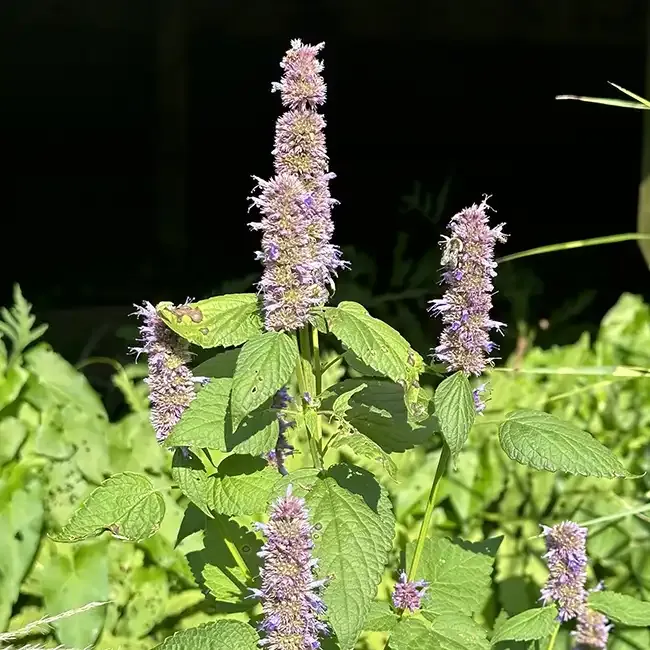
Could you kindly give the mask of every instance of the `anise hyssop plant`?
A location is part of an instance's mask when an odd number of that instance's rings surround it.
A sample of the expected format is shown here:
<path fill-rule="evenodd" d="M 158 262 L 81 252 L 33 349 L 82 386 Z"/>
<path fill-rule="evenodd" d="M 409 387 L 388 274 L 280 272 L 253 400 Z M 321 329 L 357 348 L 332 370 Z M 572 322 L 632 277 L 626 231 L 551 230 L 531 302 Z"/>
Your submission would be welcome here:
<path fill-rule="evenodd" d="M 497 347 L 494 336 L 506 327 L 491 314 L 497 266 L 494 249 L 506 239 L 502 224 L 492 225 L 486 199 L 453 215 L 441 243 L 443 296 L 432 301 L 431 312 L 442 321 L 442 334 L 431 352 L 432 366 L 394 329 L 353 301 L 329 305 L 337 274 L 347 266 L 333 240 L 331 178 L 322 111 L 327 99 L 320 45 L 312 46 L 295 39 L 281 62 L 282 77 L 274 86 L 285 112 L 276 121 L 273 174 L 258 179 L 251 201 L 252 228 L 260 233 L 261 276 L 257 293 L 221 295 L 197 301 L 138 305 L 143 353 L 148 360 L 152 426 L 161 445 L 173 452 L 172 474 L 188 505 L 178 542 L 203 525 L 202 548 L 187 554 L 196 582 L 222 615 L 196 628 L 180 630 L 157 647 L 171 649 L 252 650 L 258 647 L 274 650 L 354 649 L 372 632 L 382 633 L 382 643 L 393 650 L 483 650 L 503 642 L 525 642 L 527 648 L 552 649 L 563 625 L 573 632 L 574 647 L 606 648 L 611 619 L 629 625 L 647 625 L 643 615 L 625 614 L 645 604 L 618 593 L 587 590 L 586 528 L 572 522 L 544 522 L 549 577 L 537 606 L 513 617 L 489 607 L 491 573 L 501 536 L 474 543 L 447 537 L 432 524 L 442 478 L 456 469 L 473 424 L 482 422 L 487 384 Z M 503 415 L 497 435 L 508 458 L 537 470 L 610 479 L 630 476 L 620 461 L 588 433 L 546 412 L 524 409 Z M 141 541 L 156 533 L 165 512 L 165 499 L 147 475 L 127 472 L 112 476 L 91 494 L 55 538 L 66 543 L 109 532 L 120 539 Z M 387 486 L 395 479 L 395 458 L 423 445 L 438 450 L 437 469 L 431 472 L 429 497 L 416 536 L 397 535 L 394 508 Z M 193 368 L 190 346 L 216 350 L 213 357 Z M 340 368 L 338 383 L 324 377 L 332 364 Z M 324 344 L 339 355 L 324 363 Z"/>

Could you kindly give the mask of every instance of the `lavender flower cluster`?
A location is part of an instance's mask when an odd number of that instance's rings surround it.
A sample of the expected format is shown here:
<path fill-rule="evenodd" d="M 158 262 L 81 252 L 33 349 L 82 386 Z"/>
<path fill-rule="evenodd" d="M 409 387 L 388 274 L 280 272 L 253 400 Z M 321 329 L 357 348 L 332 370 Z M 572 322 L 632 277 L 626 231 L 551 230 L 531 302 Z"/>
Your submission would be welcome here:
<path fill-rule="evenodd" d="M 142 318 L 139 341 L 144 344 L 131 350 L 138 354 L 145 352 L 148 357 L 148 376 L 144 381 L 148 384 L 151 404 L 151 421 L 158 441 L 163 442 L 180 419 L 183 413 L 195 397 L 195 384 L 208 382 L 207 378 L 195 377 L 187 365 L 190 360 L 187 342 L 168 328 L 151 303 L 145 301 L 142 305 L 134 305 L 136 309 L 135 315 Z"/>
<path fill-rule="evenodd" d="M 284 71 L 281 81 L 273 84 L 272 90 L 280 92 L 283 106 L 288 109 L 277 121 L 273 153 L 275 175 L 269 181 L 255 177 L 260 195 L 251 197 L 252 205 L 260 210 L 262 220 L 250 224 L 251 228 L 262 230 L 262 249 L 256 256 L 264 263 L 264 272 L 258 287 L 263 297 L 265 324 L 268 330 L 293 331 L 308 323 L 312 308 L 324 305 L 334 287 L 333 277 L 338 269 L 345 266 L 339 248 L 331 243 L 334 226 L 331 217 L 331 209 L 336 202 L 330 195 L 329 182 L 335 175 L 330 172 L 324 133 L 325 120 L 316 110 L 326 101 L 326 86 L 321 75 L 323 64 L 316 57 L 324 44 L 306 45 L 294 39 L 281 64 Z"/>
<path fill-rule="evenodd" d="M 325 584 L 325 580 L 316 580 L 313 573 L 318 561 L 312 557 L 313 542 L 312 538 L 313 528 L 309 522 L 309 514 L 303 500 L 294 496 L 289 485 L 286 495 L 277 500 L 273 507 L 267 524 L 257 524 L 266 538 L 266 542 L 259 553 L 264 565 L 260 572 L 262 580 L 261 588 L 252 590 L 252 595 L 260 599 L 263 606 L 264 617 L 259 629 L 266 635 L 258 644 L 271 650 L 317 650 L 322 647 L 318 636 L 328 634 L 328 627 L 320 619 L 326 608 L 319 595 L 319 591 Z"/>
<path fill-rule="evenodd" d="M 504 223 L 490 229 L 487 213 L 488 207 L 486 198 L 480 205 L 472 205 L 452 217 L 449 224 L 450 235 L 442 238 L 441 245 L 443 249 L 442 262 L 444 269 L 443 280 L 448 287 L 442 298 L 431 301 L 430 312 L 441 317 L 444 327 L 438 346 L 434 350 L 434 357 L 444 363 L 449 371 L 460 371 L 479 376 L 488 364 L 492 363 L 493 358 L 489 356 L 497 346 L 490 339 L 490 329 L 500 331 L 506 324 L 490 319 L 490 311 L 492 306 L 493 278 L 496 274 L 496 263 L 494 259 L 494 249 L 497 242 L 505 242 L 507 237 L 502 231 Z"/>
<path fill-rule="evenodd" d="M 399 580 L 396 584 L 393 591 L 392 598 L 393 606 L 398 610 L 407 610 L 413 613 L 421 607 L 422 599 L 429 585 L 427 581 L 423 580 L 415 581 L 409 581 L 406 572 L 402 571 Z"/>
<path fill-rule="evenodd" d="M 587 529 L 567 520 L 552 527 L 542 526 L 548 550 L 545 556 L 549 570 L 549 577 L 541 593 L 541 599 L 545 605 L 555 603 L 558 607 L 558 619 L 561 623 L 577 618 L 577 627 L 573 633 L 576 648 L 606 648 L 611 627 L 605 616 L 590 609 L 587 604 L 588 592 L 586 588 L 587 575 L 586 570 L 588 560 L 586 549 Z"/>

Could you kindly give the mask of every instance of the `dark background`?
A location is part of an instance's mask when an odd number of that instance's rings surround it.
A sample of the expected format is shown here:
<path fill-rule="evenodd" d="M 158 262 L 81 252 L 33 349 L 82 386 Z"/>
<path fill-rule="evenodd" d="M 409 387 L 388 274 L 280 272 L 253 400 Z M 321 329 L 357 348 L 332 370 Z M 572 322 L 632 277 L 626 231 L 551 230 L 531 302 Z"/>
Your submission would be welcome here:
<path fill-rule="evenodd" d="M 259 241 L 248 229 L 247 198 L 253 188 L 252 174 L 269 177 L 274 123 L 282 107 L 269 85 L 280 77 L 279 63 L 292 38 L 326 43 L 323 56 L 329 93 L 325 112 L 335 198 L 336 242 L 371 256 L 377 264 L 377 282 L 367 289 L 376 295 L 389 290 L 393 250 L 400 230 L 410 234 L 406 255 L 416 259 L 437 244 L 448 217 L 487 194 L 511 236 L 501 255 L 561 241 L 635 231 L 641 143 L 641 113 L 553 99 L 558 94 L 617 96 L 608 79 L 643 95 L 645 54 L 645 1 L 546 2 L 527 0 L 404 2 L 358 0 L 315 2 L 148 0 L 5 0 L 0 6 L 0 123 L 2 258 L 0 302 L 9 304 L 12 284 L 18 281 L 41 318 L 52 321 L 51 340 L 75 357 L 99 325 L 120 325 L 133 302 L 202 298 L 222 290 L 247 290 L 228 282 L 260 271 L 253 255 Z M 594 292 L 579 322 L 596 324 L 624 290 L 649 296 L 647 267 L 635 242 L 534 257 L 511 263 L 511 276 L 542 279 L 544 285 L 527 308 L 532 322 L 570 304 L 584 289 Z M 442 218 L 436 225 L 399 207 L 417 179 L 434 195 L 450 180 Z M 410 290 L 407 277 L 399 290 Z"/>

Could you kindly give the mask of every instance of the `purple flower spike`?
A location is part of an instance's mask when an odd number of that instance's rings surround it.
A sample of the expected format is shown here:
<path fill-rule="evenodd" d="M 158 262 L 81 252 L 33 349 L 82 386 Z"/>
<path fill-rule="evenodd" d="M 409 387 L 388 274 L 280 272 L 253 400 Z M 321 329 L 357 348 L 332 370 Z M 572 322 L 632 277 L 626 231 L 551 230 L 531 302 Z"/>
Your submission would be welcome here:
<path fill-rule="evenodd" d="M 572 634 L 574 637 L 574 648 L 582 650 L 593 649 L 603 649 L 607 648 L 609 633 L 612 627 L 609 623 L 605 615 L 585 607 L 578 617 L 576 629 Z"/>
<path fill-rule="evenodd" d="M 575 522 L 565 521 L 550 528 L 542 525 L 543 533 L 546 539 L 547 552 L 544 556 L 549 569 L 549 577 L 541 593 L 541 599 L 545 605 L 556 603 L 559 610 L 558 620 L 564 622 L 579 616 L 584 609 L 587 597 L 587 592 L 585 587 L 587 558 L 586 551 L 587 529 L 579 526 Z"/>
<path fill-rule="evenodd" d="M 137 311 L 133 314 L 143 319 L 140 331 L 142 346 L 133 349 L 138 355 L 143 352 L 148 355 L 149 375 L 145 380 L 149 388 L 151 407 L 151 420 L 158 441 L 163 442 L 167 437 L 195 396 L 195 383 L 206 383 L 207 378 L 195 377 L 186 365 L 190 359 L 187 342 L 168 328 L 151 303 L 145 301 L 142 306 L 134 305 Z"/>
<path fill-rule="evenodd" d="M 434 351 L 434 357 L 446 365 L 448 371 L 461 371 L 478 376 L 495 360 L 489 355 L 497 347 L 490 340 L 490 330 L 500 331 L 506 325 L 490 318 L 496 263 L 494 259 L 494 249 L 497 242 L 505 242 L 507 237 L 502 231 L 504 223 L 490 229 L 487 213 L 489 207 L 485 199 L 480 205 L 472 205 L 454 216 L 449 223 L 450 234 L 440 242 L 443 249 L 442 262 L 444 269 L 443 280 L 448 287 L 442 298 L 431 301 L 430 312 L 442 318 L 444 328 L 438 345 Z"/>
<path fill-rule="evenodd" d="M 403 610 L 407 609 L 411 612 L 418 610 L 421 606 L 422 599 L 428 586 L 428 582 L 424 580 L 414 581 L 408 581 L 406 572 L 401 572 L 400 579 L 396 584 L 392 596 L 393 605 L 396 609 Z"/>
<path fill-rule="evenodd" d="M 326 120 L 316 111 L 326 100 L 326 87 L 321 75 L 323 64 L 316 58 L 323 45 L 311 46 L 294 39 L 281 64 L 284 71 L 281 81 L 273 84 L 272 90 L 280 92 L 283 105 L 289 110 L 277 120 L 273 153 L 275 176 L 268 181 L 256 178 L 259 194 L 250 199 L 262 216 L 261 221 L 250 223 L 251 228 L 262 230 L 262 250 L 256 255 L 264 264 L 264 275 L 258 286 L 263 298 L 266 329 L 279 331 L 293 331 L 307 324 L 312 309 L 324 305 L 333 289 L 337 270 L 346 266 L 339 249 L 331 243 L 334 228 L 330 211 L 337 202 L 330 195 L 329 182 L 335 175 L 330 173 L 324 131 Z"/>
<path fill-rule="evenodd" d="M 269 464 L 277 469 L 283 475 L 289 474 L 285 467 L 284 462 L 287 456 L 293 455 L 295 450 L 293 446 L 289 444 L 285 436 L 285 432 L 296 425 L 295 421 L 287 420 L 283 412 L 293 400 L 285 386 L 275 393 L 272 409 L 279 411 L 277 417 L 279 425 L 279 433 L 275 448 L 268 452 L 264 456 Z"/>
<path fill-rule="evenodd" d="M 272 509 L 268 524 L 257 524 L 267 540 L 259 554 L 264 564 L 260 572 L 262 580 L 261 588 L 252 592 L 262 600 L 264 618 L 258 629 L 266 635 L 258 644 L 271 650 L 317 650 L 321 648 L 319 635 L 328 633 L 327 625 L 319 618 L 325 611 L 325 606 L 318 594 L 325 581 L 315 579 L 313 571 L 318 562 L 312 558 L 313 543 L 312 538 L 313 527 L 309 524 L 309 514 L 302 499 L 293 496 L 290 485 L 286 495 L 277 500 Z"/>

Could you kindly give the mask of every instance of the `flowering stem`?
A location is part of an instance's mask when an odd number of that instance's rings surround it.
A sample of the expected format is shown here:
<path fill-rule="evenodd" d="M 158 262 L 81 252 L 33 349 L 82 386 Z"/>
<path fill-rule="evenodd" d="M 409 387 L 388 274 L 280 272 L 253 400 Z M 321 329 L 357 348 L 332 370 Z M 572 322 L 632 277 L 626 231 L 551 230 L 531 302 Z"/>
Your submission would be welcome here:
<path fill-rule="evenodd" d="M 445 443 L 443 446 L 436 470 L 423 519 L 418 537 L 414 554 L 408 575 L 408 581 L 414 581 L 423 551 L 425 542 L 430 526 L 441 478 L 446 470 L 450 454 L 449 446 Z"/>
<path fill-rule="evenodd" d="M 235 544 L 228 538 L 227 531 L 219 514 L 214 519 L 215 523 L 221 534 L 224 542 L 239 569 L 241 570 L 245 578 L 246 582 L 250 582 L 252 578 L 249 569 Z"/>
<path fill-rule="evenodd" d="M 302 405 L 303 416 L 305 423 L 305 428 L 314 467 L 318 469 L 322 469 L 322 459 L 318 449 L 317 443 L 313 436 L 308 425 L 307 416 L 308 406 L 304 398 L 305 394 L 309 392 L 309 388 L 307 384 L 303 368 L 303 360 L 309 364 L 309 339 L 303 335 L 304 330 L 301 330 L 297 335 L 300 352 L 297 365 L 297 377 L 299 390 L 301 394 L 300 401 Z M 305 349 L 305 342 L 308 344 Z M 319 416 L 316 416 L 320 422 Z"/>
<path fill-rule="evenodd" d="M 319 342 L 319 332 L 315 327 L 311 327 L 313 356 L 313 366 L 315 378 L 315 394 L 319 396 L 322 391 L 322 373 L 320 357 Z"/>
<path fill-rule="evenodd" d="M 547 650 L 553 650 L 555 645 L 556 639 L 557 639 L 560 628 L 560 623 L 557 623 L 553 631 Z"/>

